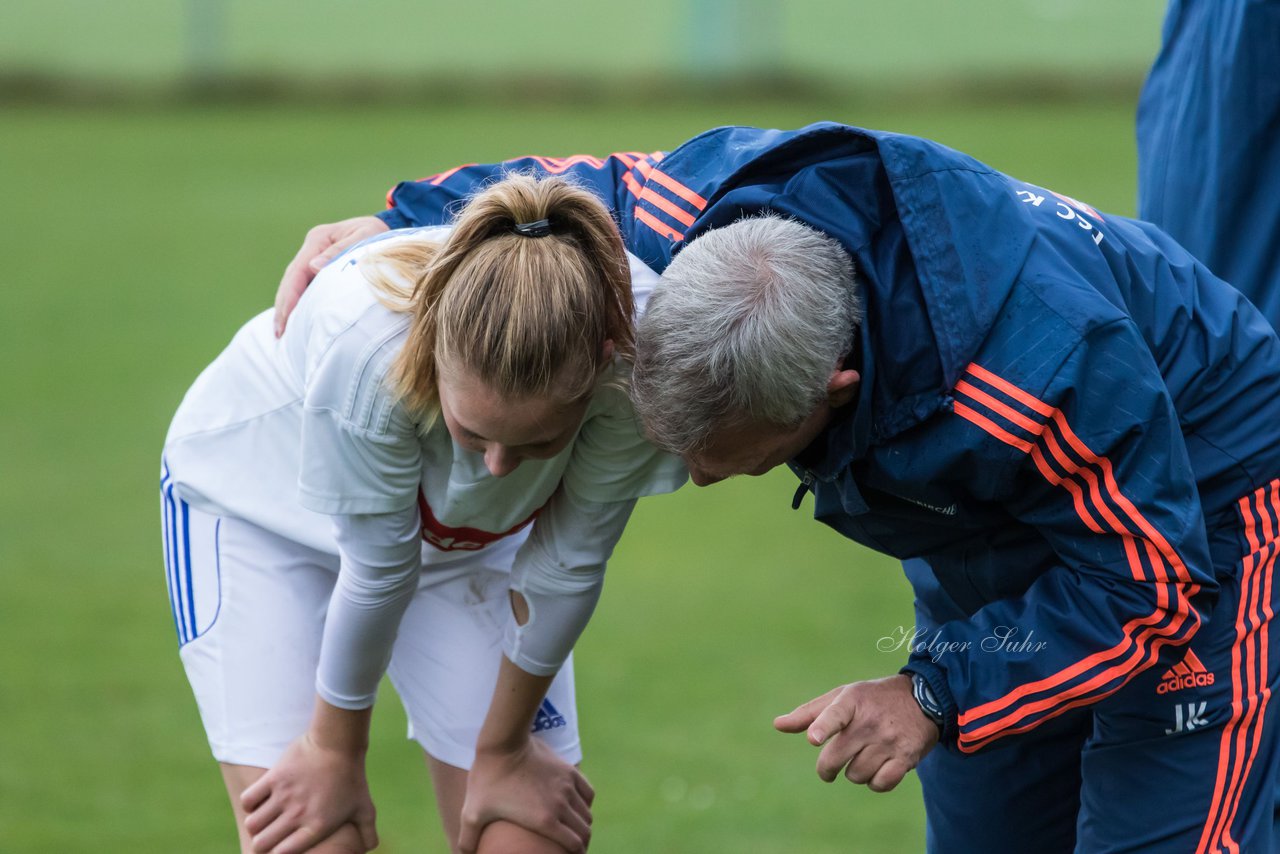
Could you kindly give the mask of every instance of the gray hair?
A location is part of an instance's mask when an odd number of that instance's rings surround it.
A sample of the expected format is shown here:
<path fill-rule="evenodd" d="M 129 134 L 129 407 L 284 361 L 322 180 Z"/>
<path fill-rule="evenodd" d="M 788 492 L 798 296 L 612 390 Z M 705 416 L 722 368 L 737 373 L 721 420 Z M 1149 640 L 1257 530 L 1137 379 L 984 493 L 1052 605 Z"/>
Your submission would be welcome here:
<path fill-rule="evenodd" d="M 769 213 L 747 218 L 696 237 L 672 262 L 651 295 L 637 329 L 637 354 L 632 383 L 632 400 L 650 438 L 663 449 L 680 455 L 699 448 L 716 428 L 744 423 L 795 427 L 826 398 L 828 379 L 841 358 L 849 353 L 856 327 L 862 321 L 862 307 L 851 257 L 836 240 L 797 221 Z"/>

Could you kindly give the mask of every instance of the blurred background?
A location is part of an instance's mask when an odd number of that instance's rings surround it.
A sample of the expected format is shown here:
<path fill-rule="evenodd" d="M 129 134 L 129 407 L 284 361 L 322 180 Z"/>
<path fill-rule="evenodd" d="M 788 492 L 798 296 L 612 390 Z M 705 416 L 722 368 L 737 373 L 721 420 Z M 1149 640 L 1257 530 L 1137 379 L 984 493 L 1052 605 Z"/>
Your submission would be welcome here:
<path fill-rule="evenodd" d="M 0 7 L 0 252 L 6 271 L 0 313 L 0 852 L 210 852 L 234 850 L 230 811 L 181 668 L 164 584 L 157 513 L 158 455 L 169 418 L 187 386 L 247 318 L 271 304 L 280 273 L 311 224 L 377 210 L 391 184 L 458 164 L 519 156 L 664 149 L 719 123 L 795 127 L 822 118 L 931 136 L 1021 177 L 1118 213 L 1132 213 L 1135 184 L 1133 112 L 1143 75 L 1158 47 L 1163 0 L 983 0 L 979 2 L 696 0 L 471 3 L 206 0 L 6 0 Z M 906 655 L 877 643 L 911 626 L 910 592 L 895 564 L 851 545 L 789 507 L 794 479 L 781 472 L 644 501 L 611 566 L 605 598 L 577 653 L 585 768 L 598 790 L 594 852 L 914 852 L 923 849 L 923 816 L 915 777 L 889 795 L 817 780 L 808 744 L 771 731 L 771 717 L 841 683 L 895 673 Z M 370 766 L 385 852 L 444 851 L 421 758 L 403 738 L 404 719 L 388 685 L 378 707 Z"/>

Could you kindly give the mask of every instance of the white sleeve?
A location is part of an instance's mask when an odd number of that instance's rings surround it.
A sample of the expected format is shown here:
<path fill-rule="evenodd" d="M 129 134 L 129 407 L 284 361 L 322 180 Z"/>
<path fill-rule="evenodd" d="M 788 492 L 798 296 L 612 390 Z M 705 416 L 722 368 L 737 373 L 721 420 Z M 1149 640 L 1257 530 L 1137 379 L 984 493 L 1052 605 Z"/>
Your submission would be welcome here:
<path fill-rule="evenodd" d="M 382 324 L 352 324 L 325 346 L 320 343 L 307 349 L 321 351 L 308 357 L 302 413 L 299 488 L 300 501 L 306 508 L 329 515 L 381 514 L 401 511 L 415 504 L 422 473 L 421 446 L 415 424 L 385 381 L 402 343 L 404 324 L 394 316 Z M 376 307 L 369 310 L 375 320 L 385 311 Z"/>
<path fill-rule="evenodd" d="M 503 647 L 509 660 L 527 672 L 537 675 L 552 675 L 559 670 L 589 620 L 602 590 L 606 562 L 620 537 L 635 504 L 635 498 L 601 504 L 583 502 L 561 488 L 536 519 L 531 534 L 516 556 L 511 589 L 522 595 L 529 609 L 525 624 L 518 625 L 513 614 L 508 615 Z"/>
<path fill-rule="evenodd" d="M 338 580 L 329 605 L 321 646 L 316 685 L 317 694 L 327 702 L 342 709 L 363 709 L 373 705 L 379 682 L 388 665 L 400 621 L 415 593 L 421 568 L 420 517 L 416 505 L 390 514 L 334 516 L 333 526 L 341 561 Z"/>
<path fill-rule="evenodd" d="M 586 421 L 573 446 L 573 451 L 563 478 L 564 487 L 582 501 L 600 504 L 676 491 L 687 479 L 687 472 L 679 459 L 657 449 L 645 439 L 624 388 L 628 367 L 619 362 L 614 365 L 612 379 L 597 386 Z"/>

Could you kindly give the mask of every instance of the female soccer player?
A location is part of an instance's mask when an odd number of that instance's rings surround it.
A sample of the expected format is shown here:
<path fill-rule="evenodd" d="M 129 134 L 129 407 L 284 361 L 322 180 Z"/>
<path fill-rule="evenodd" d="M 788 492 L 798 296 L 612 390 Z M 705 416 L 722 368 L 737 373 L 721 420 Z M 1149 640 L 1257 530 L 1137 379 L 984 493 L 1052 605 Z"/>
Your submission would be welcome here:
<path fill-rule="evenodd" d="M 638 497 L 678 488 L 684 470 L 642 440 L 626 399 L 625 382 L 633 347 L 633 299 L 644 299 L 655 276 L 626 253 L 607 209 L 590 193 L 559 179 L 515 175 L 476 195 L 451 227 L 397 232 L 357 248 L 317 278 L 278 341 L 267 312 L 250 321 L 188 391 L 166 440 L 161 481 L 169 590 L 184 665 L 235 811 L 242 851 L 364 851 L 377 845 L 363 763 L 371 709 L 383 670 L 389 673 L 429 765 L 450 846 L 473 851 L 486 822 L 501 818 L 484 837 L 505 836 L 520 851 L 582 850 L 589 838 L 592 789 L 574 766 L 579 758 L 570 651 L 598 598 L 605 564 Z"/>

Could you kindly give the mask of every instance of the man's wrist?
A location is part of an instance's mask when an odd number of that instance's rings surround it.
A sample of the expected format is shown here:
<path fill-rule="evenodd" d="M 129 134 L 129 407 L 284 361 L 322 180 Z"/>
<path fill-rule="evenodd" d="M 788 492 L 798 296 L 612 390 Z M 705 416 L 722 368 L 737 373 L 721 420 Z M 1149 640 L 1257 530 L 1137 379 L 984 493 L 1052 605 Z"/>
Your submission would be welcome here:
<path fill-rule="evenodd" d="M 906 673 L 911 678 L 912 695 L 923 714 L 937 726 L 940 736 L 945 727 L 945 714 L 941 703 L 936 696 L 923 675 L 913 672 Z"/>
<path fill-rule="evenodd" d="M 393 207 L 372 215 L 381 220 L 389 229 L 393 229 L 409 227 L 415 225 L 415 223 L 410 222 L 401 210 Z"/>
<path fill-rule="evenodd" d="M 931 707 L 936 703 L 937 708 L 941 713 L 941 722 L 934 718 L 925 710 L 924 705 L 917 700 L 923 714 L 938 725 L 940 734 L 940 741 L 944 743 L 953 743 L 957 734 L 957 705 L 949 687 L 945 670 L 927 659 L 923 660 L 914 659 L 904 665 L 899 672 L 912 677 L 912 693 L 915 698 L 916 676 L 923 680 L 930 692 L 924 698 Z"/>

